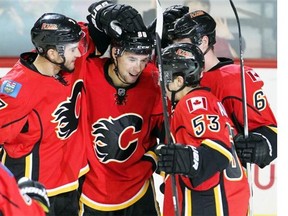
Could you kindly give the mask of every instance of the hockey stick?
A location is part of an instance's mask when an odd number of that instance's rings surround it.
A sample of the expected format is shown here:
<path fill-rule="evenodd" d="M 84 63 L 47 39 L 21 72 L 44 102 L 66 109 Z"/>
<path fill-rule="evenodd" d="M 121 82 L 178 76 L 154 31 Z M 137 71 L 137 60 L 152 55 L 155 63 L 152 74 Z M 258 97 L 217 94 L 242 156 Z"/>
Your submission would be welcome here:
<path fill-rule="evenodd" d="M 164 74 L 162 70 L 163 62 L 162 64 L 161 51 L 161 42 L 163 27 L 163 13 L 159 0 L 156 0 L 156 6 L 157 4 L 156 11 L 157 18 L 156 25 L 156 52 L 158 63 L 158 68 L 160 75 L 160 83 L 161 89 L 162 101 L 164 120 L 165 134 L 168 145 L 173 145 L 173 144 L 171 140 L 170 127 L 168 109 L 168 102 L 165 87 L 164 78 Z M 180 216 L 178 204 L 179 204 L 175 177 L 172 173 L 170 176 L 171 177 L 172 187 L 172 196 L 175 216 Z"/>
<path fill-rule="evenodd" d="M 241 28 L 239 19 L 237 11 L 232 0 L 229 0 L 235 16 L 237 23 L 239 36 L 239 40 L 240 60 L 241 76 L 242 96 L 243 100 L 242 101 L 243 117 L 244 123 L 243 127 L 244 129 L 244 137 L 247 138 L 249 134 L 248 126 L 248 122 L 247 105 L 245 77 L 244 66 L 244 62 L 242 45 L 242 41 Z M 253 216 L 253 175 L 251 167 L 252 165 L 249 163 L 246 164 L 248 179 L 250 190 L 249 210 L 249 216 Z"/>

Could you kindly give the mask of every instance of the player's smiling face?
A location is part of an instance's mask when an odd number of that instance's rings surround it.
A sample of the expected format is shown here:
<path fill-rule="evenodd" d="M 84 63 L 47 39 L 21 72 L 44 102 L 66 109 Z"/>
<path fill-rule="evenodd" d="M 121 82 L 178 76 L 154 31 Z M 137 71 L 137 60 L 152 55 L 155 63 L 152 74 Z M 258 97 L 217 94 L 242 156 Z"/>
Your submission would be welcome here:
<path fill-rule="evenodd" d="M 127 83 L 132 84 L 136 82 L 138 78 L 146 66 L 150 59 L 150 56 L 148 55 L 137 54 L 125 51 L 122 56 L 118 57 L 117 59 L 118 65 L 119 75 L 124 82 Z"/>

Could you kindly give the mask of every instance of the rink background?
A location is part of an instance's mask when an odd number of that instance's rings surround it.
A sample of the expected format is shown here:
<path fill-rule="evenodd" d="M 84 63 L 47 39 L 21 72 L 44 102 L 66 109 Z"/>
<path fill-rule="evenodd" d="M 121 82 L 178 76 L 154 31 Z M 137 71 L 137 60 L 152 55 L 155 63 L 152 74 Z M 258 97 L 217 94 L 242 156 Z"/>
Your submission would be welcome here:
<path fill-rule="evenodd" d="M 277 178 L 276 174 L 277 168 L 275 160 L 271 165 L 263 169 L 260 169 L 257 167 L 253 169 L 254 177 L 253 185 L 254 193 L 253 201 L 254 205 L 254 216 L 277 216 Z M 278 120 L 277 113 L 277 68 L 271 68 L 267 69 L 263 68 L 256 68 L 255 70 L 261 77 L 265 84 L 263 88 L 264 91 L 277 118 Z M 161 209 L 162 207 L 163 196 L 159 190 L 159 186 L 162 180 L 158 175 L 154 175 L 156 185 L 157 193 L 157 198 L 159 202 Z M 0 68 L 0 77 L 1 77 L 8 72 L 10 68 Z"/>

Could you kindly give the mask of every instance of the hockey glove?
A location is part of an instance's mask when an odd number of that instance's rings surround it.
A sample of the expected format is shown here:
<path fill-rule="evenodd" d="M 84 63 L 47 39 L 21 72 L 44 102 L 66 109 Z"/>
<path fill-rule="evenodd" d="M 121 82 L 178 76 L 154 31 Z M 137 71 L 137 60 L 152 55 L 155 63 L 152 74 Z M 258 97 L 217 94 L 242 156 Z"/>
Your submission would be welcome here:
<path fill-rule="evenodd" d="M 257 164 L 260 168 L 263 168 L 270 163 L 272 155 L 272 148 L 270 143 L 268 139 L 264 136 L 259 133 L 251 132 L 246 139 L 243 134 L 239 134 L 234 137 L 234 141 L 237 154 L 244 167 L 246 163 L 253 163 Z"/>
<path fill-rule="evenodd" d="M 109 46 L 111 39 L 101 28 L 97 26 L 96 21 L 95 19 L 99 10 L 110 5 L 114 4 L 113 2 L 104 0 L 105 1 L 102 1 L 96 2 L 90 5 L 88 9 L 89 15 L 86 17 L 88 22 L 88 28 L 89 34 L 92 39 L 97 50 L 100 54 L 101 55 L 103 55 Z"/>
<path fill-rule="evenodd" d="M 91 14 L 91 16 L 94 20 L 95 26 L 98 30 L 103 31 L 112 38 L 119 38 L 123 31 L 130 32 L 135 32 L 140 31 L 146 28 L 146 27 L 141 16 L 136 9 L 128 5 L 122 4 L 108 4 L 107 6 L 103 7 L 97 11 L 96 9 L 88 9 Z"/>
<path fill-rule="evenodd" d="M 158 170 L 163 171 L 168 174 L 180 174 L 188 176 L 191 178 L 195 176 L 197 173 L 199 166 L 199 155 L 197 149 L 195 148 L 196 147 L 179 144 L 167 145 L 161 144 L 156 148 L 156 153 L 159 157 L 158 164 Z"/>
<path fill-rule="evenodd" d="M 99 11 L 105 7 L 109 6 L 107 5 L 111 5 L 115 4 L 111 1 L 101 0 L 103 1 L 96 2 L 90 5 L 88 9 L 89 14 L 90 13 L 87 17 L 88 22 L 92 24 L 94 24 L 92 25 L 100 31 L 103 31 L 101 27 L 99 25 L 98 27 L 99 23 L 98 22 L 98 25 L 97 26 L 96 18 Z"/>
<path fill-rule="evenodd" d="M 189 12 L 189 7 L 181 5 L 173 5 L 169 7 L 165 9 L 165 10 L 163 13 L 163 24 L 162 43 L 162 48 L 164 48 L 167 46 L 172 42 L 170 37 L 168 36 L 174 33 L 174 25 L 176 20 L 180 18 L 184 15 Z M 152 33 L 155 33 L 157 19 L 154 19 L 150 25 L 148 27 L 148 31 Z"/>
<path fill-rule="evenodd" d="M 28 199 L 33 199 L 38 202 L 45 212 L 47 213 L 49 212 L 50 204 L 45 187 L 43 185 L 36 181 L 29 180 L 28 178 L 24 177 L 22 177 L 18 182 L 18 186 L 23 196 L 28 196 Z"/>

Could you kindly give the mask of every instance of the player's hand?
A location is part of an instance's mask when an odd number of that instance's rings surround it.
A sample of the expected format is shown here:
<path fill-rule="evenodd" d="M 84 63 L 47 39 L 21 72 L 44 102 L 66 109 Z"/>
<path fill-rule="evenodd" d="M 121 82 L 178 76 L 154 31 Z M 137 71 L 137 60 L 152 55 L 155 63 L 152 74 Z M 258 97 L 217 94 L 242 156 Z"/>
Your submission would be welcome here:
<path fill-rule="evenodd" d="M 99 13 L 100 9 L 104 9 L 102 8 L 109 6 L 107 5 L 111 5 L 115 4 L 111 1 L 103 0 L 102 1 L 98 1 L 94 3 L 91 4 L 88 9 L 89 15 L 87 17 L 88 22 L 97 29 L 102 32 L 103 31 L 101 26 L 98 25 L 100 24 L 96 22 L 96 18 L 98 13 Z"/>
<path fill-rule="evenodd" d="M 112 38 L 120 38 L 123 32 L 134 32 L 141 31 L 146 28 L 146 27 L 142 18 L 138 11 L 132 7 L 128 5 L 122 4 L 108 4 L 107 6 L 103 7 L 98 10 L 89 8 L 88 10 L 91 14 L 91 18 L 94 19 L 93 23 L 95 23 L 95 27 L 101 31 L 103 31 Z"/>
<path fill-rule="evenodd" d="M 173 34 L 174 30 L 174 25 L 177 19 L 181 18 L 184 15 L 189 12 L 189 7 L 181 5 L 172 5 L 164 10 L 163 15 L 163 23 L 162 44 L 162 48 L 166 47 L 169 43 L 171 43 L 169 35 Z M 154 19 L 150 25 L 148 27 L 149 32 L 154 33 L 155 33 L 157 19 Z"/>
<path fill-rule="evenodd" d="M 270 164 L 271 159 L 272 155 L 272 148 L 270 143 L 268 139 L 264 136 L 258 133 L 252 132 L 247 136 L 249 137 L 245 138 L 243 134 L 239 134 L 235 136 L 234 141 L 237 154 L 239 158 L 243 165 L 244 166 L 248 163 L 254 163 L 258 165 L 261 168 L 265 167 L 265 166 Z"/>
<path fill-rule="evenodd" d="M 174 31 L 174 25 L 176 20 L 180 18 L 184 15 L 189 12 L 189 7 L 181 5 L 173 5 L 165 9 L 164 13 L 163 11 L 163 16 L 164 24 L 165 28 L 164 29 L 168 32 Z"/>
<path fill-rule="evenodd" d="M 190 177 L 194 177 L 197 173 L 199 166 L 200 161 L 198 152 L 196 148 L 196 147 L 180 144 L 176 144 L 170 145 L 160 144 L 156 149 L 156 154 L 157 154 L 159 158 L 158 163 L 158 170 L 163 171 L 168 174 L 180 174 L 185 175 Z"/>
<path fill-rule="evenodd" d="M 18 182 L 18 186 L 23 196 L 28 196 L 28 199 L 31 199 L 30 198 L 38 202 L 45 212 L 47 213 L 49 212 L 50 204 L 45 187 L 43 185 L 36 181 L 33 181 L 25 177 L 22 177 Z"/>

